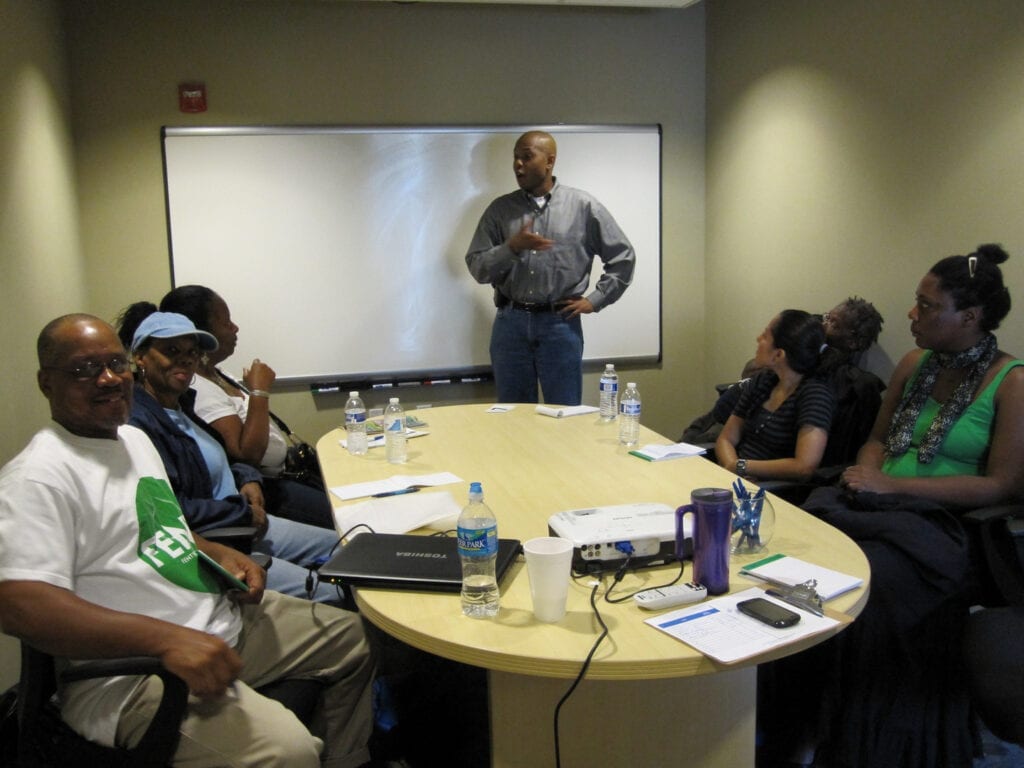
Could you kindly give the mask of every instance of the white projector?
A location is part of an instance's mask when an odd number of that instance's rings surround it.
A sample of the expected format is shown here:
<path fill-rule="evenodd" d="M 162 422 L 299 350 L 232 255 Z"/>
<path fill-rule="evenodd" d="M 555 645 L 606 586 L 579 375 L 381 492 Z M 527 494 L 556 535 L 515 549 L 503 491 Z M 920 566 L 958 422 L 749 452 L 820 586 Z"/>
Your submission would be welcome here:
<path fill-rule="evenodd" d="M 574 546 L 573 567 L 577 572 L 594 572 L 617 569 L 631 555 L 631 567 L 654 566 L 677 561 L 675 509 L 662 503 L 640 502 L 635 503 L 565 511 L 552 515 L 547 522 L 552 535 L 571 540 Z M 687 516 L 684 525 L 685 548 L 684 557 L 692 556 L 692 516 Z"/>

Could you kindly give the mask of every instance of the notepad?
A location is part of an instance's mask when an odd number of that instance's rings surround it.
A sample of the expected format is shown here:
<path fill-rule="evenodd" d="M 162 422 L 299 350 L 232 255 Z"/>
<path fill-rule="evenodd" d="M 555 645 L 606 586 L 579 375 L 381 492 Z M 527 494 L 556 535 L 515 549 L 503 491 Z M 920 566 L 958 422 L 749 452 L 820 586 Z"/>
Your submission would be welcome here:
<path fill-rule="evenodd" d="M 859 578 L 782 554 L 776 554 L 745 566 L 739 573 L 763 580 L 791 586 L 807 582 L 811 578 L 817 582 L 815 589 L 822 600 L 826 601 L 862 585 L 864 581 Z"/>
<path fill-rule="evenodd" d="M 575 406 L 551 406 L 537 405 L 535 411 L 540 414 L 557 418 L 561 418 L 594 413 L 599 412 L 599 408 L 594 406 L 581 405 Z"/>
<path fill-rule="evenodd" d="M 682 442 L 674 444 L 667 445 L 649 444 L 628 453 L 648 461 L 660 461 L 705 454 L 707 449 L 698 446 Z"/>
<path fill-rule="evenodd" d="M 214 574 L 221 586 L 230 591 L 235 590 L 243 592 L 248 592 L 249 588 L 247 584 L 225 569 L 217 562 L 201 550 L 196 550 L 199 557 L 199 562 Z"/>

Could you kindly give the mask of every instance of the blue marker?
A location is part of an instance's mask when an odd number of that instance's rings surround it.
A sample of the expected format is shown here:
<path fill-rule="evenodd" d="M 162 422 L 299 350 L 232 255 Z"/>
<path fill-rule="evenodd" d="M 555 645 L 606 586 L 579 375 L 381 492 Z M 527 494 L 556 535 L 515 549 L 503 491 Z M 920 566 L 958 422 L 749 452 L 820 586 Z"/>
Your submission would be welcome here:
<path fill-rule="evenodd" d="M 383 492 L 372 495 L 372 498 L 382 498 L 413 493 L 417 492 L 421 489 L 417 487 L 412 487 L 396 490 Z"/>

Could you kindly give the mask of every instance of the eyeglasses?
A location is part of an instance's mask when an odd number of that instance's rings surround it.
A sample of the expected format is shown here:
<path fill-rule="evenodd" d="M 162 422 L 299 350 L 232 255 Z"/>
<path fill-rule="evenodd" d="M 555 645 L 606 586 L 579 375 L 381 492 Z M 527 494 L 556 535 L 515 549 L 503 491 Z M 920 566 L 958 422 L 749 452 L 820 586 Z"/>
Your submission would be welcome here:
<path fill-rule="evenodd" d="M 93 381 L 99 378 L 107 369 L 116 375 L 121 375 L 130 370 L 130 363 L 126 358 L 118 356 L 105 361 L 87 361 L 77 366 L 67 368 L 54 366 L 41 366 L 45 370 L 54 370 L 64 373 L 81 382 Z"/>

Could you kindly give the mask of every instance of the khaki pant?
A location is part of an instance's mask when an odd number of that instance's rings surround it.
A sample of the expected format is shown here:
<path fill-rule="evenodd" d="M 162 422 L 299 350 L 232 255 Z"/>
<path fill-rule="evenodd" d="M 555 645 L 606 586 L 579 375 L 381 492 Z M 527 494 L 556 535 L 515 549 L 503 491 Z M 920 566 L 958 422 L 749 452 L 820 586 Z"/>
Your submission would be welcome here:
<path fill-rule="evenodd" d="M 181 740 L 172 764 L 200 768 L 258 766 L 354 768 L 370 759 L 366 747 L 373 727 L 372 702 L 373 663 L 359 615 L 268 591 L 260 605 L 242 606 L 244 627 L 236 648 L 245 664 L 234 690 L 217 700 L 202 700 L 191 696 L 181 727 Z M 322 679 L 326 686 L 311 729 L 321 737 L 314 737 L 288 709 L 252 690 L 273 681 L 283 679 Z M 163 689 L 158 677 L 144 679 L 125 706 L 117 728 L 117 744 L 136 745 L 155 712 Z"/>

